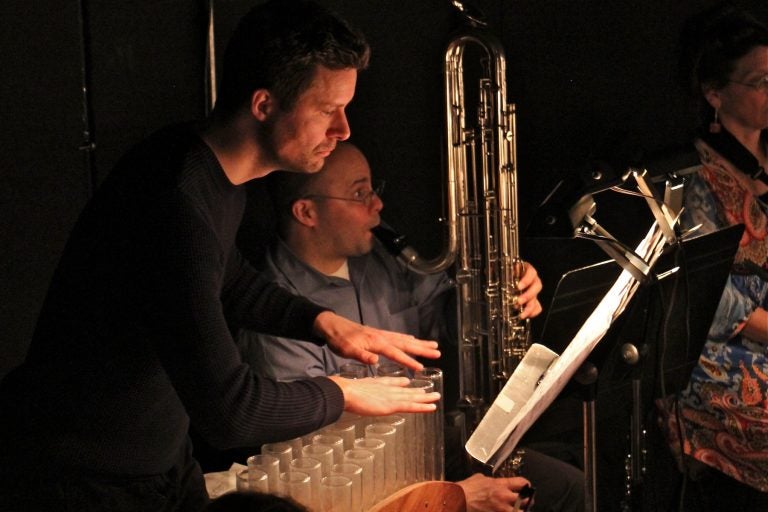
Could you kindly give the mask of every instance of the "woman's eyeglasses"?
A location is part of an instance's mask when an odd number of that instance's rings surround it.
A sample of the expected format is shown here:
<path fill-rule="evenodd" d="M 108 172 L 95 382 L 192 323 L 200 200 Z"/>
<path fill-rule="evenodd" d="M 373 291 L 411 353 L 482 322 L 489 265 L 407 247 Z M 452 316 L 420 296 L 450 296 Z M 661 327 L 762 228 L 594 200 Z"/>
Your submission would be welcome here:
<path fill-rule="evenodd" d="M 749 87 L 755 90 L 761 90 L 764 92 L 768 92 L 768 74 L 756 80 L 748 82 L 745 82 L 733 80 L 730 80 L 727 82 Z"/>

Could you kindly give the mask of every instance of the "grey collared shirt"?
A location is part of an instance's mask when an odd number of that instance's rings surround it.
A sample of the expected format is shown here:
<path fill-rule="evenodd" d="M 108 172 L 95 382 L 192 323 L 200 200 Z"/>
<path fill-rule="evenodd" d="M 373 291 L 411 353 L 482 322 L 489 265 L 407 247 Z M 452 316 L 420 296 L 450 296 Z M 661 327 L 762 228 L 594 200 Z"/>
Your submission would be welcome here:
<path fill-rule="evenodd" d="M 364 256 L 349 259 L 350 280 L 324 275 L 298 259 L 281 240 L 270 246 L 265 262 L 265 274 L 285 288 L 358 323 L 387 330 L 411 334 L 423 339 L 441 340 L 450 336 L 455 316 L 453 308 L 454 282 L 444 274 L 420 275 L 407 269 L 376 243 L 373 251 Z M 238 341 L 243 358 L 257 374 L 285 381 L 317 376 L 338 374 L 341 365 L 352 360 L 340 357 L 333 353 L 328 346 L 241 330 Z"/>

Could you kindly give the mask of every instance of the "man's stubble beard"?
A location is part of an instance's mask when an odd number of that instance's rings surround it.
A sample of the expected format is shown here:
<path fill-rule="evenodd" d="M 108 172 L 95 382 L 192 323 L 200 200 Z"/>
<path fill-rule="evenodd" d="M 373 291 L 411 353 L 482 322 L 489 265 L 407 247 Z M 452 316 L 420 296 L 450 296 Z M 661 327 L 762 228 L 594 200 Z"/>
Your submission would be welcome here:
<path fill-rule="evenodd" d="M 276 122 L 273 118 L 269 120 L 258 124 L 254 132 L 257 143 L 261 149 L 266 160 L 274 163 L 276 170 L 299 173 L 316 173 L 320 171 L 324 165 L 325 159 L 323 159 L 317 164 L 310 165 L 309 161 L 303 161 L 296 165 L 282 161 L 277 150 L 278 145 L 275 134 L 275 128 Z M 289 134 L 292 136 L 296 134 Z"/>

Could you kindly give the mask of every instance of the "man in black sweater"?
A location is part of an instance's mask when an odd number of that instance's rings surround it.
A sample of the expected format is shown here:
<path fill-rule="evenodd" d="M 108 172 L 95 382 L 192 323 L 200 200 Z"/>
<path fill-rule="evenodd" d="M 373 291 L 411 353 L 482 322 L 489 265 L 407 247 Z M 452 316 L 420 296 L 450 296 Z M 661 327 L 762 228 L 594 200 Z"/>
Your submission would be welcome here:
<path fill-rule="evenodd" d="M 130 151 L 114 169 L 82 213 L 65 248 L 42 309 L 26 361 L 0 384 L 0 510 L 201 510 L 208 502 L 200 467 L 191 455 L 188 426 L 217 448 L 255 445 L 308 433 L 336 420 L 344 409 L 366 414 L 433 410 L 437 396 L 402 387 L 402 380 L 375 382 L 322 377 L 288 384 L 257 378 L 241 360 L 230 332 L 230 325 L 331 345 L 339 353 L 371 364 L 379 353 L 413 367 L 421 366 L 408 355 L 437 357 L 436 344 L 355 324 L 267 282 L 243 260 L 234 243 L 246 199 L 242 183 L 280 169 L 316 173 L 338 142 L 350 136 L 344 109 L 353 97 L 357 73 L 367 65 L 369 50 L 363 38 L 326 10 L 310 2 L 278 0 L 254 8 L 241 22 L 226 52 L 219 101 L 211 118 L 202 126 L 181 125 L 161 130 Z"/>

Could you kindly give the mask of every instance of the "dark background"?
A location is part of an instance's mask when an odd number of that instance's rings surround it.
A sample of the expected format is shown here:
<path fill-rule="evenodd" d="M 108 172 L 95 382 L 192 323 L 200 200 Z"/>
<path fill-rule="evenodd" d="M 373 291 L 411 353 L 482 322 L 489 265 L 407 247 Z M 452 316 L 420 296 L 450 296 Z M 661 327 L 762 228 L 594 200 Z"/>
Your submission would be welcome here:
<path fill-rule="evenodd" d="M 47 285 L 72 225 L 94 189 L 127 147 L 167 123 L 199 117 L 206 112 L 205 60 L 208 1 L 198 0 L 128 0 L 111 2 L 80 0 L 5 0 L 0 3 L 0 84 L 2 91 L 0 149 L 0 377 L 23 360 Z M 676 77 L 678 34 L 685 18 L 716 2 L 705 0 L 604 1 L 600 0 L 481 0 L 477 3 L 489 18 L 491 31 L 501 38 L 507 55 L 508 99 L 517 103 L 518 191 L 521 231 L 531 219 L 535 208 L 560 179 L 582 171 L 596 158 L 623 162 L 629 155 L 641 159 L 686 146 L 697 123 L 695 106 L 684 93 Z M 443 156 L 442 66 L 444 46 L 456 22 L 449 0 L 327 0 L 323 2 L 365 33 L 373 49 L 371 67 L 360 75 L 355 99 L 348 109 L 353 139 L 366 153 L 377 176 L 387 179 L 385 219 L 403 233 L 427 257 L 436 255 L 441 247 Z M 562 271 L 603 257 L 586 242 L 543 242 L 522 237 L 523 256 L 537 264 L 550 295 Z M 622 236 L 649 228 L 632 198 L 598 200 L 598 216 Z M 220 53 L 237 19 L 255 2 L 242 0 L 214 1 L 216 45 Z M 736 3 L 768 23 L 768 4 L 763 0 L 741 0 Z"/>

